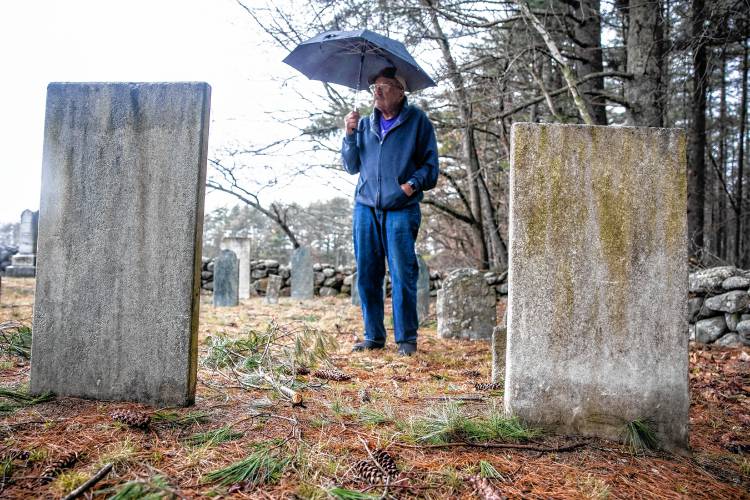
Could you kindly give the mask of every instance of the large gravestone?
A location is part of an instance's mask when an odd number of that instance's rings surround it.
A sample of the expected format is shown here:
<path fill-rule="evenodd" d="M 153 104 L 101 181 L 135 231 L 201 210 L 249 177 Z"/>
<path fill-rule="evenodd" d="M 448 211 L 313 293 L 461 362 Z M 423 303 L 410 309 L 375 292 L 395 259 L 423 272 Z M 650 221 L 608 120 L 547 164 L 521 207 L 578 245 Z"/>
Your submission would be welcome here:
<path fill-rule="evenodd" d="M 512 133 L 510 227 L 510 282 L 505 395 L 506 411 L 527 421 L 559 431 L 621 439 L 625 424 L 639 419 L 652 421 L 664 449 L 684 450 L 688 443 L 688 410 L 687 305 L 686 177 L 684 132 L 670 129 L 524 124 L 514 124 Z"/>
<path fill-rule="evenodd" d="M 417 306 L 418 320 L 420 325 L 426 322 L 427 318 L 429 317 L 430 293 L 430 288 L 429 269 L 421 255 L 417 255 L 417 259 L 419 268 L 417 286 Z"/>
<path fill-rule="evenodd" d="M 300 247 L 294 250 L 291 260 L 291 298 L 301 300 L 309 300 L 313 298 L 313 282 L 314 276 L 312 259 L 310 251 L 307 247 Z"/>
<path fill-rule="evenodd" d="M 457 269 L 450 273 L 444 281 L 442 289 L 438 291 L 437 304 L 437 334 L 443 338 L 455 338 L 475 340 L 482 339 L 491 339 L 493 330 L 496 323 L 496 302 L 494 290 L 486 284 L 483 274 L 474 269 Z"/>
<path fill-rule="evenodd" d="M 38 212 L 34 212 L 30 210 L 24 210 L 21 215 L 18 253 L 11 257 L 11 265 L 6 268 L 6 272 L 8 276 L 19 277 L 34 277 L 36 272 L 36 253 L 38 233 Z"/>
<path fill-rule="evenodd" d="M 224 237 L 221 243 L 221 249 L 228 249 L 235 253 L 238 259 L 239 271 L 239 299 L 248 299 L 251 295 L 251 239 L 240 237 Z M 252 293 L 255 294 L 254 288 Z"/>
<path fill-rule="evenodd" d="M 217 307 L 233 307 L 239 305 L 239 260 L 233 251 L 224 248 L 214 261 L 214 272 L 213 281 L 214 285 L 213 294 L 213 304 Z"/>
<path fill-rule="evenodd" d="M 32 393 L 51 391 L 57 394 L 109 400 L 134 400 L 160 406 L 193 404 L 195 394 L 202 228 L 211 87 L 204 83 L 136 84 L 89 84 L 55 83 L 48 85 L 47 96 L 32 349 L 31 386 Z"/>
<path fill-rule="evenodd" d="M 282 286 L 283 280 L 282 276 L 274 275 L 269 275 L 266 290 L 266 294 L 264 298 L 264 303 L 269 304 L 277 304 L 279 299 L 280 291 Z"/>

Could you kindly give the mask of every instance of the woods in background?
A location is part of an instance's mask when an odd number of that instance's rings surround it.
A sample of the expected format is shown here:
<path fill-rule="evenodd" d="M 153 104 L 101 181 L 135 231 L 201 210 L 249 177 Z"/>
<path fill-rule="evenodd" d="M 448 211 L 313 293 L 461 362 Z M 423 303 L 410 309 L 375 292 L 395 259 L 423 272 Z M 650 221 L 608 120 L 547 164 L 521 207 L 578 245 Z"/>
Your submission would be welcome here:
<path fill-rule="evenodd" d="M 498 2 L 418 0 L 314 0 L 307 6 L 261 5 L 237 2 L 276 43 L 288 49 L 321 31 L 369 28 L 405 42 L 420 60 L 433 64 L 438 89 L 412 96 L 436 124 L 441 157 L 441 181 L 425 200 L 424 243 L 435 253 L 465 257 L 465 264 L 486 268 L 507 267 L 507 247 L 509 131 L 513 121 L 685 128 L 687 132 L 689 245 L 695 263 L 710 265 L 728 262 L 744 268 L 750 266 L 750 199 L 745 154 L 747 143 L 747 84 L 750 0 L 615 0 L 502 1 Z M 323 83 L 324 92 L 300 128 L 299 140 L 312 142 L 318 150 L 329 151 L 331 166 L 336 164 L 342 117 L 351 109 L 351 96 Z"/>

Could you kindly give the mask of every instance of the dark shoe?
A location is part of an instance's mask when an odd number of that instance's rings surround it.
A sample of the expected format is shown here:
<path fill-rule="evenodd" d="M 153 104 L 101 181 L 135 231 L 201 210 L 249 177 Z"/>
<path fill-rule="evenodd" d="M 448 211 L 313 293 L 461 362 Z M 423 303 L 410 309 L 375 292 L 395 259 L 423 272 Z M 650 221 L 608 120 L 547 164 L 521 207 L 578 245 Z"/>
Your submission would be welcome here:
<path fill-rule="evenodd" d="M 384 344 L 375 343 L 374 341 L 365 340 L 364 341 L 353 344 L 352 352 L 359 352 L 369 350 L 384 349 Z"/>
<path fill-rule="evenodd" d="M 410 356 L 417 352 L 417 347 L 416 343 L 404 342 L 399 343 L 398 354 L 402 356 Z"/>

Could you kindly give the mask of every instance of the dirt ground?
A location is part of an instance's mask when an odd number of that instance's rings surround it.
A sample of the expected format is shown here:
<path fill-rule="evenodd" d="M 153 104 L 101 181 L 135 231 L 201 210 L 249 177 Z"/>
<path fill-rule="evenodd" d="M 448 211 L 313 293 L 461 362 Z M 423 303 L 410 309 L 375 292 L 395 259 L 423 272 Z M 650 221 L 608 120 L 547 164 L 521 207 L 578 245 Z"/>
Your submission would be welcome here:
<path fill-rule="evenodd" d="M 89 479 L 105 464 L 113 463 L 113 470 L 82 496 L 88 498 L 143 498 L 150 491 L 154 498 L 381 498 L 385 491 L 382 482 L 372 485 L 358 479 L 352 468 L 375 448 L 386 449 L 401 470 L 397 479 L 389 483 L 385 496 L 396 498 L 485 498 L 477 481 L 482 461 L 490 464 L 497 473 L 487 481 L 498 498 L 750 498 L 750 350 L 690 346 L 690 457 L 652 451 L 636 452 L 616 442 L 546 434 L 518 444 L 532 448 L 489 448 L 467 445 L 431 447 L 413 439 L 409 424 L 449 404 L 459 405 L 464 415 L 482 415 L 492 407 L 502 407 L 502 390 L 482 391 L 475 388 L 477 382 L 489 382 L 491 354 L 487 342 L 446 341 L 437 337 L 434 320 L 420 331 L 420 352 L 412 358 L 398 357 L 392 342 L 384 352 L 349 354 L 361 328 L 361 313 L 344 298 L 317 298 L 307 304 L 282 298 L 278 305 L 266 305 L 257 297 L 232 308 L 213 308 L 210 295 L 201 296 L 198 386 L 195 407 L 174 409 L 152 408 L 136 403 L 94 401 L 63 397 L 1 413 L 0 498 L 59 498 Z M 293 332 L 313 328 L 334 338 L 338 343 L 328 362 L 352 377 L 345 381 L 321 380 L 310 374 L 297 376 L 304 406 L 295 406 L 266 384 L 243 388 L 231 372 L 206 366 L 210 338 L 222 334 L 239 338 L 253 330 L 264 331 L 271 326 Z M 276 477 L 265 483 L 211 481 L 208 474 L 248 457 L 259 445 L 289 459 Z M 3 278 L 0 299 L 0 322 L 16 321 L 30 327 L 33 307 L 33 279 Z M 0 356 L 0 388 L 21 391 L 28 387 L 30 367 L 27 359 L 6 353 Z M 153 421 L 147 428 L 135 428 L 113 420 L 112 412 L 130 409 L 144 414 L 169 413 L 186 418 L 179 422 Z M 228 426 L 234 434 L 233 440 L 195 445 L 190 437 Z M 50 465 L 73 450 L 78 459 L 49 475 Z M 565 447 L 583 442 L 582 446 L 564 451 L 538 451 Z M 361 401 L 365 388 L 371 401 Z"/>

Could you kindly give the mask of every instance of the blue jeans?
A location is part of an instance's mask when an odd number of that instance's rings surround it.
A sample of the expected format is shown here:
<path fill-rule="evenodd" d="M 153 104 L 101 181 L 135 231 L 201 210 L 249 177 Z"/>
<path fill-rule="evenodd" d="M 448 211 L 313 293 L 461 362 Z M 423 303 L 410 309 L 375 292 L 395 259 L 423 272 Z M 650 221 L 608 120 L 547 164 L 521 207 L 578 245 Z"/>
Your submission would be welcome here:
<path fill-rule="evenodd" d="M 358 277 L 358 286 L 365 327 L 365 340 L 381 345 L 385 344 L 383 279 L 385 275 L 385 262 L 387 258 L 391 278 L 394 333 L 396 342 L 416 343 L 418 326 L 417 305 L 417 294 L 418 264 L 415 251 L 415 243 L 421 221 L 421 212 L 418 202 L 398 210 L 381 211 L 355 202 L 353 221 L 353 235 Z"/>

